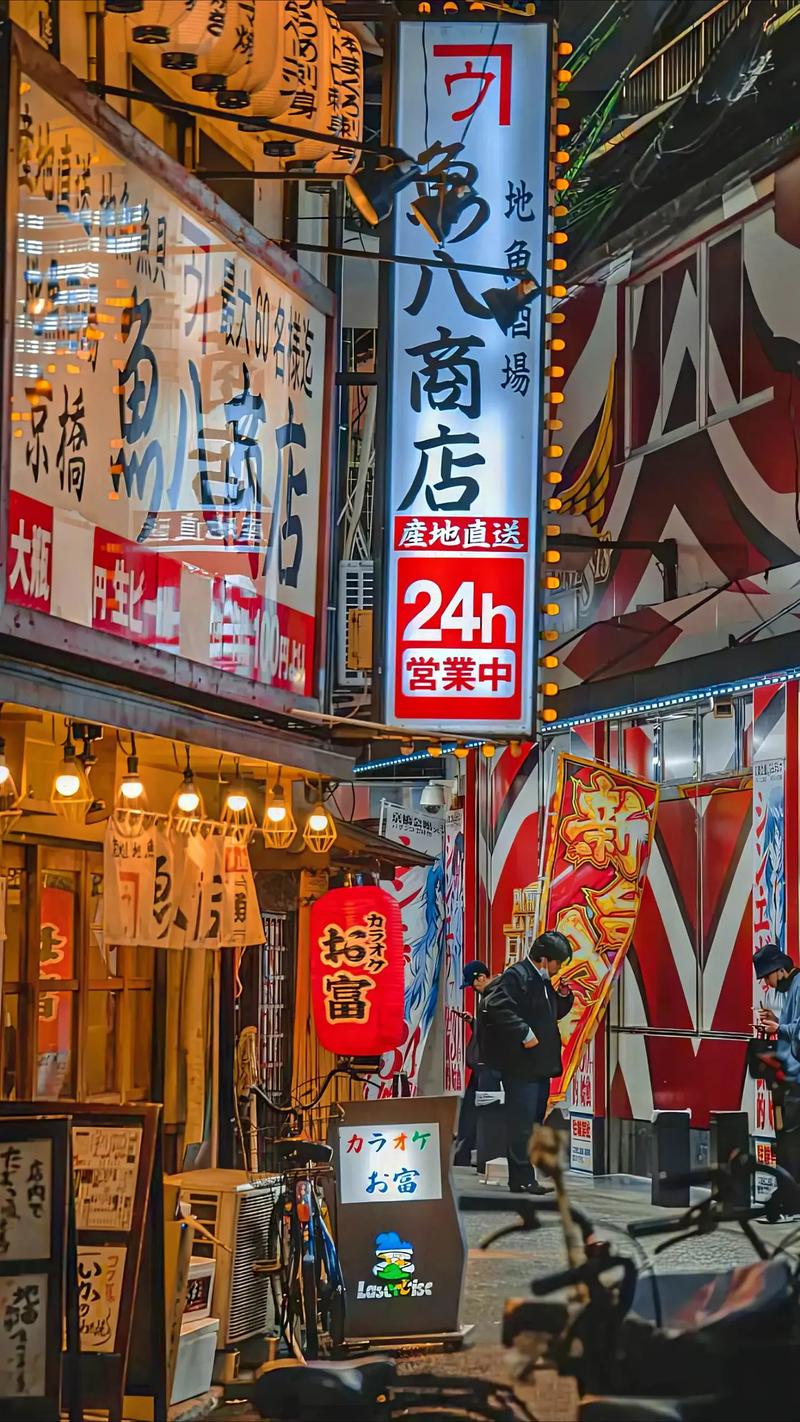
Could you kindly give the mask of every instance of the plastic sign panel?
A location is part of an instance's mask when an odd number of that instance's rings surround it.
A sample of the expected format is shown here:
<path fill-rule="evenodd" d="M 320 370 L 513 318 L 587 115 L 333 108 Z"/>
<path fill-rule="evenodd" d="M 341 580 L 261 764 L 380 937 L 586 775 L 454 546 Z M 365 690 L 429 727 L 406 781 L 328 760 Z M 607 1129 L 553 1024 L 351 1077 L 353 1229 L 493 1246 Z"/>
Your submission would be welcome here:
<path fill-rule="evenodd" d="M 35 82 L 25 80 L 19 100 L 11 458 L 5 589 L 7 602 L 134 644 L 172 654 L 298 698 L 313 696 L 322 485 L 326 326 L 324 313 L 204 218 Z"/>
<path fill-rule="evenodd" d="M 310 923 L 312 1009 L 318 1040 L 325 1049 L 341 1055 L 370 1056 L 391 1050 L 400 1044 L 405 1030 L 403 1010 L 405 973 L 402 923 L 399 903 L 385 890 L 371 885 L 330 890 L 311 906 Z"/>
<path fill-rule="evenodd" d="M 438 1122 L 377 1124 L 369 1129 L 338 1127 L 338 1164 L 341 1200 L 343 1204 L 367 1203 L 371 1200 L 410 1202 L 441 1198 L 442 1190 Z"/>
<path fill-rule="evenodd" d="M 411 156 L 427 154 L 423 171 L 441 176 L 427 184 L 413 184 L 395 198 L 395 251 L 433 261 L 435 266 L 398 265 L 392 270 L 388 492 L 385 707 L 387 722 L 400 727 L 460 732 L 518 734 L 532 729 L 535 703 L 537 555 L 541 433 L 551 33 L 544 22 L 482 23 L 410 22 L 399 26 L 396 143 Z M 510 297 L 522 270 L 537 283 L 535 296 L 511 319 L 496 320 L 498 305 Z M 443 245 L 436 245 L 411 203 L 425 219 L 448 226 Z M 502 269 L 499 275 L 458 269 L 461 264 Z M 440 216 L 436 180 L 450 196 Z"/>

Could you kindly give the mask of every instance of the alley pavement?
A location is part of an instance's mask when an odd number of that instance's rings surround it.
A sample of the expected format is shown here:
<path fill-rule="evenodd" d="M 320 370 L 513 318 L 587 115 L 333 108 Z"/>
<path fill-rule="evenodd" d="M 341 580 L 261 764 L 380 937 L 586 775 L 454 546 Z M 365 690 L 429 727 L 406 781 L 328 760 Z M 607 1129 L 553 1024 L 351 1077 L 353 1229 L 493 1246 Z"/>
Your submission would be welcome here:
<path fill-rule="evenodd" d="M 499 1196 L 510 1204 L 508 1217 L 491 1211 L 465 1213 L 463 1219 L 469 1248 L 461 1316 L 469 1331 L 466 1346 L 454 1352 L 432 1352 L 427 1349 L 401 1355 L 398 1361 L 401 1373 L 427 1372 L 468 1375 L 512 1383 L 539 1422 L 574 1422 L 578 1399 L 573 1383 L 548 1372 L 536 1373 L 533 1385 L 522 1385 L 515 1381 L 515 1361 L 500 1344 L 504 1301 L 528 1296 L 532 1278 L 566 1266 L 564 1238 L 558 1216 L 553 1214 L 536 1232 L 508 1237 L 485 1251 L 480 1243 L 504 1224 L 513 1222 L 513 1198 L 506 1188 L 487 1187 L 474 1170 L 459 1167 L 454 1171 L 456 1195 Z M 621 1252 L 636 1253 L 636 1248 L 625 1229 L 632 1220 L 664 1218 L 681 1212 L 651 1206 L 649 1181 L 610 1177 L 594 1178 L 567 1172 L 567 1189 L 571 1200 L 592 1220 L 599 1235 L 619 1243 Z M 647 1249 L 639 1248 L 638 1263 L 644 1269 L 650 1260 L 656 1273 L 715 1271 L 748 1264 L 757 1257 L 739 1227 L 726 1225 L 706 1237 L 672 1245 L 662 1256 L 654 1254 L 660 1239 L 647 1239 Z M 220 1390 L 204 1407 L 200 1400 L 172 1412 L 175 1422 L 190 1422 L 213 1415 L 223 1422 L 255 1422 L 256 1415 L 249 1407 L 219 1406 Z M 771 1246 L 784 1247 L 796 1258 L 800 1253 L 800 1222 L 781 1226 L 757 1225 L 758 1234 Z"/>

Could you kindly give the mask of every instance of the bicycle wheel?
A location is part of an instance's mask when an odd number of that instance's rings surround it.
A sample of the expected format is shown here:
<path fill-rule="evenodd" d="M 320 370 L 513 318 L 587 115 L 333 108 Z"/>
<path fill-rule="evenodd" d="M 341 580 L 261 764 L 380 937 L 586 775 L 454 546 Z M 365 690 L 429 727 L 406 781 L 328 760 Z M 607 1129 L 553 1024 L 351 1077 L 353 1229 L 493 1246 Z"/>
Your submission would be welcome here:
<path fill-rule="evenodd" d="M 302 1299 L 299 1284 L 299 1252 L 296 1246 L 292 1195 L 287 1189 L 277 1198 L 270 1222 L 268 1232 L 269 1255 L 278 1259 L 277 1287 L 272 1291 L 275 1299 L 278 1326 L 289 1351 L 302 1350 Z"/>
<path fill-rule="evenodd" d="M 301 1274 L 302 1301 L 304 1329 L 304 1344 L 303 1351 L 306 1358 L 311 1361 L 317 1360 L 320 1355 L 319 1297 L 317 1285 L 317 1263 L 315 1259 L 306 1255 L 302 1261 Z"/>
<path fill-rule="evenodd" d="M 344 1280 L 324 1201 L 319 1201 L 319 1213 L 316 1219 L 316 1251 L 320 1266 L 318 1273 L 318 1285 L 320 1318 L 323 1330 L 334 1350 L 344 1343 L 346 1303 Z"/>

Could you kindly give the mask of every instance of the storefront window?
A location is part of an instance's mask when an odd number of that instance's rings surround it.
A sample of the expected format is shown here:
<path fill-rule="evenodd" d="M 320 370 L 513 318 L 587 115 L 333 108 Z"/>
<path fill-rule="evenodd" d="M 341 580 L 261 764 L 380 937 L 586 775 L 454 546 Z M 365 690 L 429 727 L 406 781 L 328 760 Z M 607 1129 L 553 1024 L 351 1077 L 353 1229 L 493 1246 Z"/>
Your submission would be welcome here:
<path fill-rule="evenodd" d="M 38 1007 L 36 1095 L 40 1098 L 53 1100 L 74 1095 L 73 1068 L 73 992 L 44 992 L 39 995 Z"/>
<path fill-rule="evenodd" d="M 2 1064 L 2 1097 L 7 1100 L 17 1099 L 19 1095 L 18 1084 L 21 1079 L 21 1065 L 19 1056 L 21 1045 L 18 1027 L 19 1019 L 19 999 L 17 994 L 5 993 L 3 999 Z"/>
<path fill-rule="evenodd" d="M 152 998 L 155 952 L 152 948 L 122 948 L 104 942 L 102 850 L 82 847 L 0 844 L 0 871 L 7 876 L 6 939 L 3 969 L 3 1030 L 0 1039 L 0 1086 L 4 1099 L 90 1099 L 117 1101 L 148 1098 L 151 1094 Z"/>
<path fill-rule="evenodd" d="M 684 783 L 695 780 L 696 774 L 695 719 L 693 715 L 666 718 L 661 725 L 661 781 Z"/>
<path fill-rule="evenodd" d="M 128 993 L 130 1031 L 129 1052 L 129 1070 L 128 1093 L 129 1097 L 146 1097 L 149 1091 L 153 1017 L 152 991 L 148 989 L 136 989 Z"/>
<path fill-rule="evenodd" d="M 707 711 L 701 716 L 702 734 L 702 770 L 703 776 L 721 775 L 735 771 L 738 759 L 737 752 L 737 725 L 735 713 L 725 717 L 715 716 L 712 711 Z M 734 708 L 731 702 L 732 713 Z"/>
<path fill-rule="evenodd" d="M 117 1093 L 119 1088 L 117 1062 L 118 1058 L 119 1023 L 119 993 L 91 990 L 87 994 L 86 1050 L 84 1071 L 86 1095 L 88 1099 Z"/>

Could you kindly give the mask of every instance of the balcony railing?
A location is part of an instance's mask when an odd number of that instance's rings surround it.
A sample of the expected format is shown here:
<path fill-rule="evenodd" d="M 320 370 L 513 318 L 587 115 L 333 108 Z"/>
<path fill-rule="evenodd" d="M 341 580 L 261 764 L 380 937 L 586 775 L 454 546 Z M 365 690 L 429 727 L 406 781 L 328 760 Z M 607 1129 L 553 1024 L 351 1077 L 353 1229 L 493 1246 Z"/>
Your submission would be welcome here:
<path fill-rule="evenodd" d="M 702 71 L 710 55 L 733 29 L 745 18 L 750 7 L 750 0 L 720 0 L 717 4 L 664 47 L 637 67 L 628 77 L 623 89 L 622 104 L 626 112 L 639 115 L 648 114 L 677 98 L 691 86 Z M 773 24 L 794 17 L 793 11 L 800 17 L 800 3 L 796 0 L 772 0 Z"/>

